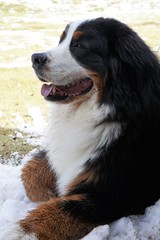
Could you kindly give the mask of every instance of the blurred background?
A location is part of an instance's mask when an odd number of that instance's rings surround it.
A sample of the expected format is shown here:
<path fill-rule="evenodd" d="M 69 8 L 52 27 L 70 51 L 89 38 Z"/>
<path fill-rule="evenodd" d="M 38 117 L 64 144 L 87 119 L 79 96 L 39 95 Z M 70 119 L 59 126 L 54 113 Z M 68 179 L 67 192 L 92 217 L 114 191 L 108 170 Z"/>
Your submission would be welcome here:
<path fill-rule="evenodd" d="M 44 51 L 58 44 L 59 36 L 67 23 L 78 19 L 99 17 L 99 16 L 115 18 L 127 24 L 135 30 L 159 57 L 160 55 L 160 0 L 87 0 L 24 0 L 0 0 L 0 37 L 1 41 L 0 46 L 0 134 L 0 163 L 10 162 L 17 164 L 27 152 L 28 152 L 41 144 L 38 142 L 39 136 L 44 129 L 47 112 L 46 104 L 40 94 L 41 83 L 36 78 L 32 69 L 31 64 L 30 57 L 32 53 L 37 52 Z"/>

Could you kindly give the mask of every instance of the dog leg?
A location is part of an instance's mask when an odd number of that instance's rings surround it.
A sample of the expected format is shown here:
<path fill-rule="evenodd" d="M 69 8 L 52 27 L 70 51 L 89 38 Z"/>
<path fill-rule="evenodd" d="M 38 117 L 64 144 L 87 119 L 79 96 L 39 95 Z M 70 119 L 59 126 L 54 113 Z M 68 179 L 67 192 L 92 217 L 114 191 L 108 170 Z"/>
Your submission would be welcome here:
<path fill-rule="evenodd" d="M 15 240 L 19 239 L 30 240 L 71 240 L 78 240 L 90 232 L 95 226 L 84 221 L 80 218 L 81 214 L 85 214 L 85 198 L 80 195 L 74 195 L 70 196 L 52 199 L 45 203 L 41 204 L 35 209 L 31 211 L 25 219 L 20 221 L 16 228 L 11 230 L 10 231 L 7 236 L 7 240 Z M 77 205 L 81 208 L 82 212 L 77 215 L 77 217 L 73 216 L 70 211 L 63 210 L 63 205 L 68 206 L 68 203 L 72 209 L 78 208 Z"/>
<path fill-rule="evenodd" d="M 41 152 L 26 163 L 22 170 L 21 178 L 26 191 L 26 193 L 29 198 L 32 202 L 41 202 L 46 201 L 55 196 L 54 194 L 55 184 L 55 178 L 54 173 L 49 167 L 48 163 L 46 159 L 46 154 L 45 152 Z"/>

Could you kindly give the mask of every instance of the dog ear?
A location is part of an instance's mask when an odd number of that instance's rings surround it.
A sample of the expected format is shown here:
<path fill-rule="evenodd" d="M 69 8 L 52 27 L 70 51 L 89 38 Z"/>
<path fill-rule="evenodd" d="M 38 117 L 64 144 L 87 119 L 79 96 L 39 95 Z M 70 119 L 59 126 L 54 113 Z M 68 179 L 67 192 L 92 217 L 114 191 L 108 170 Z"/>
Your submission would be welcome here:
<path fill-rule="evenodd" d="M 119 23 L 119 29 L 114 29 L 108 41 L 109 60 L 108 67 L 108 74 L 106 83 L 107 87 L 107 92 L 106 94 L 107 98 L 123 116 L 133 118 L 144 111 L 147 111 L 152 108 L 156 103 L 156 99 L 158 99 L 158 105 L 160 101 L 159 93 L 160 95 L 160 69 L 158 61 L 156 57 L 153 53 L 149 48 L 138 35 L 124 24 Z"/>

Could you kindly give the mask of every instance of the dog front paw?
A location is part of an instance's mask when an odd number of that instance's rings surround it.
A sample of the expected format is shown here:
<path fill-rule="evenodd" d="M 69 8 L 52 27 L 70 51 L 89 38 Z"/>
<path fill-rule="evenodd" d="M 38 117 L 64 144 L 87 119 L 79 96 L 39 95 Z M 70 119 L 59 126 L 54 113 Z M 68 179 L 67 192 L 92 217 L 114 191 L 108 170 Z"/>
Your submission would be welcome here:
<path fill-rule="evenodd" d="M 16 225 L 8 230 L 5 231 L 1 237 L 0 235 L 0 240 L 4 239 L 7 240 L 38 240 L 34 234 L 29 234 L 29 235 L 24 232 L 21 227 L 17 224 Z"/>

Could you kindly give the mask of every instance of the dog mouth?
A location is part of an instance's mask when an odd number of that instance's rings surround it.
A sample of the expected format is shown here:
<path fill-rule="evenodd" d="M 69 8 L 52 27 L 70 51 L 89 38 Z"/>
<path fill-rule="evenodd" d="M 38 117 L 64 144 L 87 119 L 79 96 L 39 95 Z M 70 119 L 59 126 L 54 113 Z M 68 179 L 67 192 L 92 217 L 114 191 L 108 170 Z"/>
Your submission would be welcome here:
<path fill-rule="evenodd" d="M 83 95 L 87 93 L 92 89 L 93 85 L 93 83 L 91 79 L 87 77 L 86 78 L 74 81 L 73 83 L 68 84 L 64 86 L 60 85 L 48 84 L 43 84 L 41 89 L 41 93 L 44 98 L 49 101 L 55 101 L 70 100 L 78 96 Z"/>

